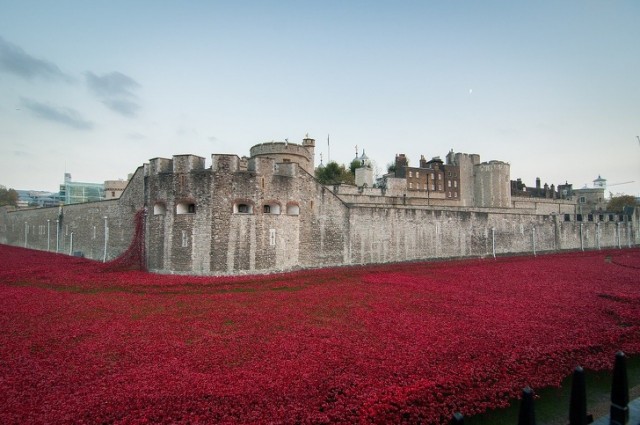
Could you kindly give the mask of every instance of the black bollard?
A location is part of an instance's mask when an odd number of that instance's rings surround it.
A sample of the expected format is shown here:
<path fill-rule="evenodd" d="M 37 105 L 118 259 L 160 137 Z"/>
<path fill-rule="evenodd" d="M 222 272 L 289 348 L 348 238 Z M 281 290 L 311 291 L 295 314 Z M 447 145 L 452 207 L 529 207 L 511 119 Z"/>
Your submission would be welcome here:
<path fill-rule="evenodd" d="M 617 352 L 615 359 L 611 392 L 610 425 L 626 425 L 629 419 L 629 408 L 628 410 L 629 396 L 626 362 L 626 355 L 622 352 Z"/>
<path fill-rule="evenodd" d="M 518 425 L 535 425 L 536 423 L 535 419 L 534 404 L 534 391 L 528 387 L 523 390 L 519 413 Z"/>
<path fill-rule="evenodd" d="M 593 422 L 593 418 L 591 415 L 587 415 L 586 394 L 586 387 L 584 369 L 579 366 L 575 368 L 572 379 L 572 385 L 570 401 L 569 425 L 586 425 Z"/>
<path fill-rule="evenodd" d="M 452 425 L 464 425 L 464 416 L 459 412 L 454 413 L 454 414 L 450 423 Z"/>

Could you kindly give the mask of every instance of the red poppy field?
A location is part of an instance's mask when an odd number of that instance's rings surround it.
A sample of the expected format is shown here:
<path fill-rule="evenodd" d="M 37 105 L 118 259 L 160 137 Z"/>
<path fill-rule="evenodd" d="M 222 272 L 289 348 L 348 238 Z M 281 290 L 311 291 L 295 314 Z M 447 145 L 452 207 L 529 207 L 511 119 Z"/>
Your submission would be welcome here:
<path fill-rule="evenodd" d="M 527 385 L 536 388 L 558 385 L 578 365 L 597 370 L 609 368 L 618 349 L 632 355 L 640 353 L 640 249 L 581 252 L 522 257 L 415 263 L 305 271 L 275 275 L 226 278 L 157 275 L 141 272 L 115 272 L 89 260 L 0 245 L 0 423 L 398 423 L 446 423 L 456 410 L 471 415 L 506 405 Z"/>

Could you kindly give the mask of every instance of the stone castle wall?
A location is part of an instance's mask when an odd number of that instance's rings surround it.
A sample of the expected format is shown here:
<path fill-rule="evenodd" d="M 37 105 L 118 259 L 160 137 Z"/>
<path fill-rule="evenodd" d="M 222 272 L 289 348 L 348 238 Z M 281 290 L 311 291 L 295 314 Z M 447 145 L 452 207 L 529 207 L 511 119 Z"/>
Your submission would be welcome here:
<path fill-rule="evenodd" d="M 480 164 L 478 155 L 452 154 L 460 170 L 463 204 L 421 196 L 407 196 L 406 183 L 386 188 L 360 188 L 345 186 L 323 186 L 304 168 L 293 162 L 280 163 L 270 156 L 256 156 L 247 161 L 235 155 L 212 155 L 212 166 L 206 169 L 204 158 L 193 155 L 177 155 L 172 158 L 155 158 L 135 172 L 120 199 L 52 208 L 11 211 L 0 209 L 0 243 L 70 254 L 77 253 L 99 261 L 104 259 L 106 236 L 106 259 L 113 259 L 127 249 L 133 237 L 135 212 L 147 206 L 145 241 L 149 270 L 166 273 L 205 274 L 260 273 L 304 268 L 459 257 L 472 257 L 562 250 L 593 249 L 633 246 L 640 243 L 638 210 L 632 217 L 607 216 L 604 221 L 578 221 L 575 202 L 546 199 L 511 199 L 503 190 L 509 187 L 508 164 L 498 162 Z"/>
<path fill-rule="evenodd" d="M 130 245 L 135 225 L 134 218 L 136 211 L 143 207 L 144 174 L 141 166 L 132 177 L 120 198 L 118 199 L 56 207 L 9 211 L 0 214 L 0 243 L 73 255 L 80 255 L 93 259 L 103 261 L 105 254 L 105 239 L 107 239 L 106 250 L 106 260 L 113 259 L 126 250 Z"/>

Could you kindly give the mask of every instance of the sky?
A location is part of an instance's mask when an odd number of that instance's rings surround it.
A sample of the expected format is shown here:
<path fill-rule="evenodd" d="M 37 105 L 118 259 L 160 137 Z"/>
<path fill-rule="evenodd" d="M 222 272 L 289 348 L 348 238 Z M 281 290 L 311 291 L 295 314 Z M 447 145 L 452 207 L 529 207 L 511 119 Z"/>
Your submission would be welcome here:
<path fill-rule="evenodd" d="M 316 165 L 329 159 L 348 165 L 363 148 L 381 174 L 400 152 L 407 155 L 411 165 L 417 165 L 421 155 L 445 157 L 449 151 L 479 154 L 482 161 L 498 160 L 510 163 L 511 177 L 533 187 L 538 176 L 544 185 L 572 183 L 574 188 L 591 187 L 599 174 L 608 181 L 610 192 L 640 196 L 640 49 L 640 1 L 517 1 L 426 0 L 422 1 L 272 1 L 0 0 L 0 184 L 9 188 L 57 191 L 66 171 L 77 182 L 98 182 L 124 178 L 150 159 L 188 153 L 205 157 L 209 166 L 212 153 L 248 155 L 251 145 L 272 141 L 300 143 L 306 134 L 316 139 Z"/>

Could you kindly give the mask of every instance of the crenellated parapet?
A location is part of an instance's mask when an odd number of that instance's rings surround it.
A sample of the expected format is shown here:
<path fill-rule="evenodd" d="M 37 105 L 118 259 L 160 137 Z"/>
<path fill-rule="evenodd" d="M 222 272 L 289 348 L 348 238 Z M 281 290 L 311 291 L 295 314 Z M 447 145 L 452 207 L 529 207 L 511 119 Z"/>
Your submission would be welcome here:
<path fill-rule="evenodd" d="M 266 157 L 274 159 L 276 163 L 287 163 L 292 162 L 297 163 L 305 170 L 312 175 L 314 174 L 314 158 L 315 140 L 306 136 L 302 144 L 289 143 L 288 141 L 282 142 L 271 142 L 254 145 L 250 150 L 250 158 Z"/>

